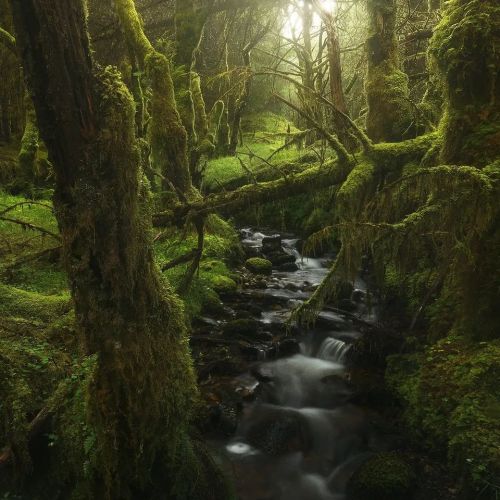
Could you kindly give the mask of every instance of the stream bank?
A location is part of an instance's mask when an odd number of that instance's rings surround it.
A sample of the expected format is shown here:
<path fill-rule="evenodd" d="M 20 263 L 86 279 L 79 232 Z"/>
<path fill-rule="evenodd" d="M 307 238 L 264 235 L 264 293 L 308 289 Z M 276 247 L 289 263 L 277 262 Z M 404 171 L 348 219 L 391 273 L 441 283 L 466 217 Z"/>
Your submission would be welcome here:
<path fill-rule="evenodd" d="M 286 320 L 292 308 L 309 297 L 325 276 L 333 255 L 305 259 L 298 251 L 299 240 L 293 236 L 243 229 L 241 235 L 246 254 L 250 258 L 268 258 L 272 263 L 272 273 L 256 274 L 244 269 L 239 271 L 240 288 L 221 294 L 224 306 L 199 317 L 194 326 L 192 348 L 197 363 L 199 383 L 206 405 L 200 426 L 228 472 L 234 479 L 240 500 L 273 500 L 288 499 L 327 500 L 379 498 L 386 500 L 402 498 L 454 498 L 448 484 L 439 477 L 446 474 L 437 467 L 431 467 L 410 451 L 386 406 L 392 404 L 384 386 L 383 371 L 368 351 L 380 341 L 398 343 L 396 339 L 377 325 L 377 307 L 362 278 L 338 300 L 338 305 L 325 307 L 313 328 L 307 331 L 295 327 L 287 328 Z M 424 482 L 420 476 L 426 467 Z"/>

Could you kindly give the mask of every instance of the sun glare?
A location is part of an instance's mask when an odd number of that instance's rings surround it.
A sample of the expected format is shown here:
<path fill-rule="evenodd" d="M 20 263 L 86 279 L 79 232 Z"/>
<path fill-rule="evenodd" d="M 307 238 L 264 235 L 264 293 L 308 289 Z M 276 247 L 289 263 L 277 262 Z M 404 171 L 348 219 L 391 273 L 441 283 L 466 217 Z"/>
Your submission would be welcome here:
<path fill-rule="evenodd" d="M 303 1 L 299 0 L 295 5 L 289 5 L 286 12 L 286 18 L 283 27 L 283 35 L 287 37 L 299 36 L 302 31 L 303 22 L 300 11 L 304 5 Z M 336 0 L 318 0 L 317 6 L 326 13 L 331 14 L 336 10 Z M 313 25 L 316 27 L 320 25 L 320 18 L 315 12 L 313 19 Z"/>
<path fill-rule="evenodd" d="M 321 9 L 328 13 L 333 13 L 335 9 L 336 5 L 336 1 L 334 0 L 320 0 L 319 2 Z"/>

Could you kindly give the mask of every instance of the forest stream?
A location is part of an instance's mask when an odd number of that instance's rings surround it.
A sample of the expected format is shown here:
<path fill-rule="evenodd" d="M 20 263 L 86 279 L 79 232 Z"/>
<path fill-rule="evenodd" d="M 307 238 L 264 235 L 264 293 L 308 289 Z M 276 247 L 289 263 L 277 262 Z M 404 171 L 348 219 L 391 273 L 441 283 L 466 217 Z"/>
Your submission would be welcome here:
<path fill-rule="evenodd" d="M 351 318 L 358 317 L 367 323 L 375 321 L 374 309 L 365 304 L 366 288 L 362 279 L 357 280 L 351 295 L 357 302 L 350 302 L 353 313 L 344 313 L 326 309 L 322 311 L 314 328 L 295 330 L 276 345 L 267 332 L 277 332 L 282 330 L 292 309 L 308 297 L 326 275 L 329 258 L 303 258 L 297 248 L 298 239 L 244 229 L 240 232 L 248 255 L 280 251 L 293 257 L 279 270 L 273 270 L 265 289 L 260 281 L 243 289 L 235 307 L 248 311 L 250 316 L 259 322 L 260 340 L 253 345 L 256 361 L 249 364 L 249 370 L 236 376 L 232 382 L 235 391 L 248 395 L 240 411 L 235 433 L 220 445 L 230 463 L 240 500 L 271 500 L 286 499 L 331 500 L 344 498 L 346 484 L 353 472 L 372 452 L 384 450 L 384 443 L 371 428 L 369 411 L 352 402 L 354 393 L 350 383 L 350 352 L 353 341 L 362 334 Z M 239 313 L 233 310 L 225 310 L 232 318 Z"/>
<path fill-rule="evenodd" d="M 500 500 L 500 1 L 491 0 L 0 0 L 0 500 Z"/>

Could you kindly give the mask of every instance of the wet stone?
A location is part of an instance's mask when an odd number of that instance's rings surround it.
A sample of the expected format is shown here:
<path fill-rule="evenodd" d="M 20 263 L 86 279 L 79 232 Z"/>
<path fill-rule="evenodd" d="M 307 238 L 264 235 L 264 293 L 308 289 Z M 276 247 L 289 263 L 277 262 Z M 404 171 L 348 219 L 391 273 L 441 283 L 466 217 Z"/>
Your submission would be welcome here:
<path fill-rule="evenodd" d="M 285 339 L 279 343 L 278 352 L 280 356 L 288 356 L 300 353 L 300 346 L 299 342 L 295 339 Z"/>
<path fill-rule="evenodd" d="M 282 244 L 282 240 L 280 235 L 278 234 L 274 234 L 276 235 L 269 236 L 265 236 L 262 240 L 262 251 L 265 253 L 269 253 L 275 251 L 281 251 Z"/>

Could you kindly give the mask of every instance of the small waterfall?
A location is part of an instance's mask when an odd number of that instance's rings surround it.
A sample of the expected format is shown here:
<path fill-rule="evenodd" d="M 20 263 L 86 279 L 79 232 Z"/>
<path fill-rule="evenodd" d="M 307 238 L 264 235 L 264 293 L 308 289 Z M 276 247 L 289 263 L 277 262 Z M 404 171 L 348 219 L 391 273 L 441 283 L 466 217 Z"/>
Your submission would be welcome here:
<path fill-rule="evenodd" d="M 342 363 L 344 360 L 346 355 L 350 348 L 350 346 L 341 340 L 329 337 L 324 340 L 319 349 L 317 356 L 318 358 L 339 363 Z"/>

